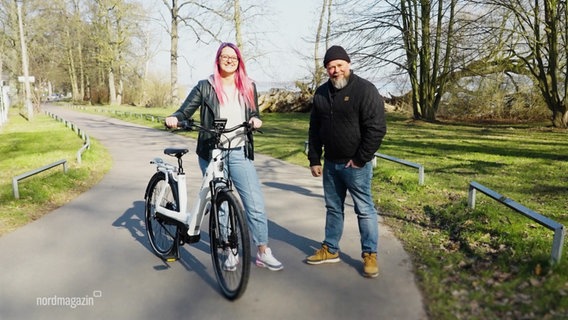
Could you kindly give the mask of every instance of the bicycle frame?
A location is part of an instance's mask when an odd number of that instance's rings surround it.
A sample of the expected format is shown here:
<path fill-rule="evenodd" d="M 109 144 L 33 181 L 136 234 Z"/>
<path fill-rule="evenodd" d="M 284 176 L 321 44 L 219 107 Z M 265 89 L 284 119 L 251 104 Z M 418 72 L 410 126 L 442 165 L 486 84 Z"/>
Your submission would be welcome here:
<path fill-rule="evenodd" d="M 221 149 L 214 149 L 212 152 L 212 158 L 207 168 L 191 210 L 187 211 L 188 205 L 186 174 L 181 169 L 164 161 L 160 158 L 156 158 L 150 163 L 157 164 L 157 170 L 163 172 L 166 178 L 166 183 L 162 188 L 157 198 L 155 211 L 162 215 L 182 223 L 187 226 L 188 230 L 187 234 L 191 237 L 199 236 L 202 222 L 205 215 L 209 210 L 211 205 L 211 198 L 214 188 L 221 186 L 229 187 L 229 180 L 225 177 L 223 158 Z M 179 200 L 179 211 L 169 209 L 159 205 L 162 201 L 168 184 L 172 178 L 177 186 Z"/>

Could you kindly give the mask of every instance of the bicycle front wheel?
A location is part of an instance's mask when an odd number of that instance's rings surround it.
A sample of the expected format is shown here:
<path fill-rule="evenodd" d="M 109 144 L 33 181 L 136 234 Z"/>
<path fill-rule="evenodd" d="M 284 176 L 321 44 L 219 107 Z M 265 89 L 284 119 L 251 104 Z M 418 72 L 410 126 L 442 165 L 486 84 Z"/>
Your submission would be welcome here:
<path fill-rule="evenodd" d="M 151 179 L 146 190 L 145 201 L 145 220 L 147 232 L 151 245 L 155 253 L 160 257 L 166 259 L 174 253 L 175 244 L 178 226 L 173 222 L 161 216 L 155 211 L 158 204 L 171 210 L 178 210 L 178 196 L 176 186 L 172 183 L 166 183 L 165 174 L 157 171 Z M 166 192 L 160 203 L 157 203 L 159 194 L 164 187 Z"/>
<path fill-rule="evenodd" d="M 240 297 L 246 289 L 249 279 L 251 259 L 249 233 L 242 206 L 233 193 L 225 191 L 221 191 L 217 196 L 214 209 L 211 213 L 210 217 L 209 230 L 211 253 L 215 274 L 222 292 L 224 296 L 230 300 L 234 300 Z"/>

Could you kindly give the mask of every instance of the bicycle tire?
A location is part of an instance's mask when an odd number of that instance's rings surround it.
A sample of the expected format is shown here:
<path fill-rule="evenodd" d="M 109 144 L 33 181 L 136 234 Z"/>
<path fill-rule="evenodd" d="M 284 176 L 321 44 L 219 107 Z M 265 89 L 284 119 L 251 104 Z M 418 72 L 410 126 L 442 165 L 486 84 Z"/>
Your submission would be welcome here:
<path fill-rule="evenodd" d="M 248 283 L 250 272 L 251 259 L 249 233 L 248 225 L 246 221 L 243 207 L 232 192 L 224 190 L 219 192 L 217 195 L 214 208 L 210 216 L 209 230 L 211 254 L 213 264 L 216 277 L 222 292 L 225 297 L 230 300 L 237 300 L 245 291 Z M 225 264 L 230 254 L 235 254 L 237 262 L 233 269 L 229 268 Z M 227 224 L 222 223 L 225 216 Z"/>
<path fill-rule="evenodd" d="M 173 254 L 176 247 L 176 242 L 178 230 L 177 224 L 172 221 L 159 216 L 156 212 L 156 198 L 159 194 L 163 185 L 167 183 L 163 172 L 156 172 L 150 180 L 146 189 L 145 200 L 145 220 L 147 233 L 153 250 L 155 254 L 164 259 L 169 257 Z M 166 187 L 167 188 L 161 205 L 169 209 L 174 210 L 178 209 L 179 199 L 176 185 L 170 181 Z"/>

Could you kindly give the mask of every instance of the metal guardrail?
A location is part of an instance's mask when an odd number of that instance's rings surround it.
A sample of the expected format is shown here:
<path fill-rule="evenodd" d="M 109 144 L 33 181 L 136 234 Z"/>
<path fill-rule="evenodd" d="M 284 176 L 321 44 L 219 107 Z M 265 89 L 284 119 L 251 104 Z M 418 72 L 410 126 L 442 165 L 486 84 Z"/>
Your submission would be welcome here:
<path fill-rule="evenodd" d="M 21 180 L 39 173 L 60 165 L 63 165 L 63 169 L 66 174 L 67 172 L 67 160 L 63 159 L 42 167 L 26 172 L 15 177 L 13 177 L 12 182 L 13 194 L 16 199 L 19 199 L 19 189 L 18 182 Z M 84 142 L 83 146 L 77 151 L 77 161 L 80 165 L 82 158 L 82 154 L 86 149 L 90 148 L 90 137 L 79 128 L 72 123 L 52 113 L 46 111 L 45 113 L 55 119 L 64 123 L 68 127 L 69 127 L 80 136 Z"/>
<path fill-rule="evenodd" d="M 16 199 L 19 199 L 19 195 L 18 182 L 21 180 L 39 173 L 60 165 L 64 165 L 63 166 L 64 173 L 67 173 L 67 160 L 63 159 L 47 165 L 34 170 L 29 171 L 14 177 L 13 176 L 12 182 L 13 194 Z"/>
<path fill-rule="evenodd" d="M 405 160 L 401 159 L 391 156 L 379 153 L 374 153 L 375 158 L 373 158 L 373 167 L 376 167 L 376 159 L 377 157 L 391 161 L 408 166 L 413 167 L 418 169 L 418 181 L 419 185 L 423 185 L 424 183 L 424 169 L 423 165 Z M 305 154 L 307 154 L 309 150 L 309 145 L 308 141 L 304 141 L 304 150 Z"/>
<path fill-rule="evenodd" d="M 561 258 L 565 232 L 563 225 L 528 208 L 476 182 L 472 181 L 469 186 L 468 204 L 468 208 L 475 209 L 476 193 L 476 189 L 510 208 L 520 213 L 554 232 L 551 257 L 553 263 L 559 262 Z"/>
<path fill-rule="evenodd" d="M 374 153 L 375 157 L 377 157 L 392 161 L 401 164 L 418 169 L 418 184 L 423 186 L 424 182 L 424 169 L 423 165 L 405 160 L 396 158 L 394 157 L 379 153 Z"/>
<path fill-rule="evenodd" d="M 81 164 L 82 160 L 82 155 L 86 150 L 90 148 L 90 139 L 89 135 L 79 128 L 72 123 L 52 113 L 46 111 L 45 113 L 52 117 L 53 118 L 64 123 L 66 127 L 69 127 L 81 137 L 84 142 L 83 146 L 77 151 L 76 156 L 78 164 Z"/>
<path fill-rule="evenodd" d="M 81 164 L 82 160 L 82 155 L 86 150 L 90 148 L 90 139 L 88 135 L 84 133 L 81 133 L 81 136 L 84 142 L 83 146 L 78 150 L 76 154 L 76 158 L 78 163 Z"/>
<path fill-rule="evenodd" d="M 103 113 L 111 113 L 118 116 L 131 117 L 138 118 L 153 122 L 163 123 L 166 117 L 162 116 L 159 116 L 151 114 L 144 114 L 131 112 L 127 111 L 123 111 L 106 108 L 96 108 L 80 106 L 73 106 L 74 108 L 82 110 L 86 110 L 98 112 Z"/>

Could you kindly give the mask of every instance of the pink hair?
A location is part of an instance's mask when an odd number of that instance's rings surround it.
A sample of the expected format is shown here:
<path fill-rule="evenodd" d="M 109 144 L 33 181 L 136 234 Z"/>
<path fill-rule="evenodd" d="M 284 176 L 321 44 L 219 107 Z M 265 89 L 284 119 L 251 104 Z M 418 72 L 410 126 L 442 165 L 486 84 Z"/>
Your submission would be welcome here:
<path fill-rule="evenodd" d="M 219 71 L 219 58 L 223 49 L 226 47 L 230 47 L 235 51 L 238 61 L 238 66 L 235 75 L 235 84 L 238 91 L 243 95 L 251 110 L 255 110 L 256 106 L 254 94 L 254 89 L 252 81 L 247 74 L 245 64 L 240 51 L 237 46 L 231 43 L 224 42 L 220 46 L 216 54 L 215 61 L 215 65 L 213 79 L 216 93 L 220 104 L 224 104 L 224 92 L 221 79 L 221 75 Z"/>

